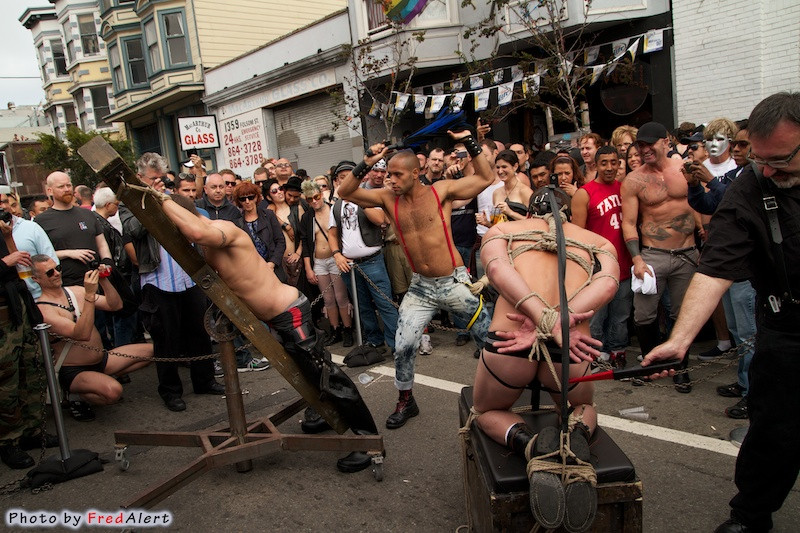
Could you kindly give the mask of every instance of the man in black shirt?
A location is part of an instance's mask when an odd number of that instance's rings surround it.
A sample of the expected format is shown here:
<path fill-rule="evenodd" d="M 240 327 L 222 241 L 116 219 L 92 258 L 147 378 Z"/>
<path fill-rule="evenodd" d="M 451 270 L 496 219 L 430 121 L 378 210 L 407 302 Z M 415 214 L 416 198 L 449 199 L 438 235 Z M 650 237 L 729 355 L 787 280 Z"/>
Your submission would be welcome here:
<path fill-rule="evenodd" d="M 751 423 L 737 458 L 735 480 L 739 492 L 731 501 L 731 518 L 717 528 L 718 533 L 768 531 L 772 526 L 771 514 L 780 508 L 796 481 L 800 467 L 800 419 L 795 415 L 800 406 L 796 380 L 800 373 L 800 277 L 787 274 L 800 261 L 800 93 L 778 93 L 767 98 L 756 106 L 749 118 L 749 133 L 752 150 L 751 158 L 757 166 L 750 166 L 731 184 L 711 221 L 709 236 L 700 259 L 700 265 L 686 293 L 678 320 L 668 341 L 652 350 L 645 358 L 643 365 L 670 358 L 683 358 L 694 337 L 715 308 L 721 297 L 734 281 L 750 279 L 757 294 L 757 331 L 755 353 L 750 369 L 748 404 Z M 774 215 L 775 225 L 769 220 Z"/>
<path fill-rule="evenodd" d="M 62 274 L 65 285 L 82 284 L 84 275 L 90 268 L 92 261 L 98 260 L 109 266 L 113 266 L 113 260 L 100 223 L 91 211 L 73 205 L 74 193 L 70 178 L 66 173 L 57 171 L 49 174 L 46 180 L 47 194 L 53 198 L 53 206 L 36 217 L 35 221 L 45 230 L 55 249 L 62 266 Z"/>

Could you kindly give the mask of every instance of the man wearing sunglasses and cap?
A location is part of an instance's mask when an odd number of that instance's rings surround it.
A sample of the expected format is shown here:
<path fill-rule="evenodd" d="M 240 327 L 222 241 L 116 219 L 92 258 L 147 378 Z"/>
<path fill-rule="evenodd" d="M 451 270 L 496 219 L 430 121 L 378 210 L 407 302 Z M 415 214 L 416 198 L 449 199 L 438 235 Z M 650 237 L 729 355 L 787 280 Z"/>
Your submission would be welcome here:
<path fill-rule="evenodd" d="M 682 162 L 668 157 L 670 147 L 666 128 L 658 122 L 649 122 L 639 128 L 635 143 L 642 159 L 643 165 L 630 173 L 622 183 L 621 193 L 622 205 L 622 229 L 625 242 L 633 261 L 633 276 L 644 281 L 646 274 L 655 277 L 656 290 L 653 294 L 634 293 L 634 320 L 642 354 L 647 353 L 660 342 L 660 331 L 657 316 L 658 303 L 668 285 L 671 300 L 670 313 L 674 320 L 677 316 L 688 284 L 695 271 L 699 254 L 694 243 L 695 220 L 687 199 L 687 183 L 681 171 Z M 674 376 L 676 391 L 684 393 L 692 392 L 688 372 Z M 683 368 L 689 362 L 685 358 Z"/>

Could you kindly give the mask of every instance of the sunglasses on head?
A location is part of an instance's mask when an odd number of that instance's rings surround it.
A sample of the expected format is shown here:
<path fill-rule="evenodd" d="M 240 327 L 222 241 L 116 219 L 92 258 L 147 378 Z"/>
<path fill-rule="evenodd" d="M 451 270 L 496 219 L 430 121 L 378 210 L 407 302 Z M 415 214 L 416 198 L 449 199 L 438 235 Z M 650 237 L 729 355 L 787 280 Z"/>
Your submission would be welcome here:
<path fill-rule="evenodd" d="M 45 275 L 49 278 L 53 277 L 56 271 L 61 272 L 63 267 L 59 264 L 54 267 L 50 269 L 48 269 L 45 273 Z"/>
<path fill-rule="evenodd" d="M 240 202 L 249 201 L 253 201 L 256 199 L 257 195 L 245 195 L 247 196 L 242 196 L 238 197 L 238 199 Z"/>

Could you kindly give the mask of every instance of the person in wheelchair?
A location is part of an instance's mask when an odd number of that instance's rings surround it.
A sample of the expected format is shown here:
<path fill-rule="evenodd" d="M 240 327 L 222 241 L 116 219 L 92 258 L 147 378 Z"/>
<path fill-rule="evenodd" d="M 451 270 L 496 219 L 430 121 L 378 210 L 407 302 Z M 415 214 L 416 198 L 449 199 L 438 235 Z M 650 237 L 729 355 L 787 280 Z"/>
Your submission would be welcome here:
<path fill-rule="evenodd" d="M 556 226 L 547 201 L 546 187 L 533 194 L 531 208 L 532 218 L 498 224 L 489 230 L 483 240 L 481 257 L 490 282 L 499 293 L 486 345 L 482 352 L 475 379 L 473 418 L 486 435 L 528 460 L 531 509 L 536 520 L 547 530 L 562 526 L 568 531 L 584 531 L 592 525 L 596 510 L 596 477 L 589 461 L 589 440 L 597 422 L 592 383 L 579 383 L 567 392 L 570 409 L 570 433 L 562 435 L 558 427 L 546 427 L 536 435 L 520 416 L 511 409 L 526 387 L 535 379 L 551 394 L 556 406 L 561 406 L 560 386 L 562 348 L 569 351 L 571 377 L 583 375 L 589 371 L 591 361 L 600 355 L 595 348 L 601 344 L 590 337 L 589 320 L 594 311 L 612 299 L 618 287 L 619 267 L 613 245 L 603 237 L 567 222 L 564 208 L 556 215 L 562 217 L 566 248 L 565 288 L 569 304 L 570 319 L 569 345 L 563 347 L 559 305 L 558 258 L 556 244 Z M 554 189 L 561 205 L 568 205 L 568 200 L 560 190 Z"/>

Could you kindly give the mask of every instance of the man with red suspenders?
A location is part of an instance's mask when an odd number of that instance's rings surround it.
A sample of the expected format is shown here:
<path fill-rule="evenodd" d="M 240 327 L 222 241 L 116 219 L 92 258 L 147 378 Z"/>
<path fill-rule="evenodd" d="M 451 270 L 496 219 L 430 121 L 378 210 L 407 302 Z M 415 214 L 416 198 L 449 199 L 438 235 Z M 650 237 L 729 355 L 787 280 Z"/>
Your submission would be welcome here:
<path fill-rule="evenodd" d="M 395 384 L 399 391 L 399 400 L 395 410 L 386 421 L 387 429 L 395 429 L 404 425 L 408 419 L 418 414 L 419 410 L 412 395 L 415 358 L 424 328 L 439 309 L 448 311 L 465 320 L 479 348 L 483 347 L 491 318 L 483 306 L 481 299 L 469 291 L 469 275 L 453 244 L 450 220 L 453 200 L 474 198 L 493 181 L 494 174 L 481 148 L 468 131 L 449 132 L 453 140 L 462 142 L 471 156 L 476 173 L 458 180 L 441 180 L 430 186 L 423 185 L 419 179 L 419 161 L 411 150 L 402 150 L 389 159 L 387 180 L 390 188 L 366 190 L 358 187 L 362 178 L 377 161 L 386 157 L 388 150 L 384 144 L 373 145 L 363 161 L 347 174 L 338 190 L 340 196 L 363 207 L 381 207 L 391 217 L 398 236 L 414 272 L 411 284 L 400 307 L 395 344 Z"/>

